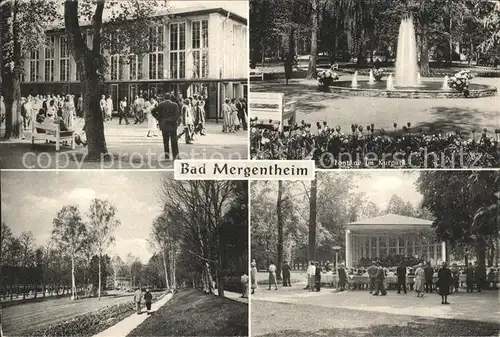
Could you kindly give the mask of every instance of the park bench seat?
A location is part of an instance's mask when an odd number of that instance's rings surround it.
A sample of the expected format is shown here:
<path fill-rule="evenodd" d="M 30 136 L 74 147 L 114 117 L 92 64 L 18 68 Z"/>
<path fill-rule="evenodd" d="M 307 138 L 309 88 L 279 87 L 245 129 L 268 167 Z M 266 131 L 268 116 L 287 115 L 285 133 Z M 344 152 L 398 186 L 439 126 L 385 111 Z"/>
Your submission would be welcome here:
<path fill-rule="evenodd" d="M 257 117 L 259 121 L 262 121 L 264 125 L 271 125 L 277 122 L 280 122 L 280 129 L 281 131 L 293 125 L 296 121 L 296 103 L 295 101 L 284 103 L 284 93 L 251 93 L 250 108 L 250 117 Z M 291 125 L 289 122 L 291 119 Z"/>
<path fill-rule="evenodd" d="M 56 151 L 59 151 L 60 149 L 61 142 L 68 141 L 71 145 L 71 149 L 75 150 L 75 130 L 61 131 L 60 129 L 60 125 L 56 123 L 51 122 L 47 123 L 33 123 L 32 134 L 32 146 L 34 146 L 35 140 L 46 140 L 46 142 L 55 141 Z"/>

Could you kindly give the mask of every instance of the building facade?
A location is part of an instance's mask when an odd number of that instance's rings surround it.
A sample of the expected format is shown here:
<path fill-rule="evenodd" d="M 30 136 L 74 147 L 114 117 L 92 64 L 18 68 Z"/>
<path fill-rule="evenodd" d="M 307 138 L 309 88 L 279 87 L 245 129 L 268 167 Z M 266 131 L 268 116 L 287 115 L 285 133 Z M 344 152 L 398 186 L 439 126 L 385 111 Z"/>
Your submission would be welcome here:
<path fill-rule="evenodd" d="M 346 225 L 345 239 L 346 255 L 346 266 L 351 267 L 356 266 L 362 258 L 377 259 L 375 258 L 383 259 L 389 256 L 402 256 L 406 257 L 410 256 L 422 258 L 426 261 L 430 261 L 434 265 L 438 264 L 446 260 L 446 246 L 444 242 L 437 242 L 431 238 L 433 237 L 432 221 L 409 217 L 391 214 L 381 216 L 350 223 Z"/>
<path fill-rule="evenodd" d="M 109 66 L 105 75 L 106 83 L 105 94 L 111 95 L 116 109 L 120 99 L 126 96 L 129 102 L 141 92 L 150 95 L 175 91 L 181 92 L 185 98 L 195 93 L 208 96 L 207 113 L 208 118 L 215 118 L 225 98 L 239 98 L 247 96 L 248 60 L 248 28 L 246 19 L 222 8 L 198 9 L 194 8 L 170 13 L 167 22 L 156 27 L 163 46 L 154 48 L 151 52 L 141 57 L 126 55 L 107 55 Z M 31 51 L 24 61 L 24 73 L 21 87 L 23 96 L 30 94 L 73 94 L 79 97 L 81 88 L 75 62 L 68 47 L 67 38 L 62 30 L 47 31 L 47 46 L 41 50 Z M 88 44 L 92 44 L 92 33 L 86 35 Z"/>

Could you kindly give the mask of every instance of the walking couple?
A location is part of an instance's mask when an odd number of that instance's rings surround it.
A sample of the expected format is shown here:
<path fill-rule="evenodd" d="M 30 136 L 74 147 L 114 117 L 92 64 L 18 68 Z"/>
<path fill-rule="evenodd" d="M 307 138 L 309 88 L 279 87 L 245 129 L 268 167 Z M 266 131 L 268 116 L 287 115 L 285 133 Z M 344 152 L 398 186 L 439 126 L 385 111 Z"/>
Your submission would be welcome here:
<path fill-rule="evenodd" d="M 136 312 L 139 316 L 142 312 L 141 307 L 141 305 L 142 300 L 143 298 L 146 304 L 147 315 L 151 314 L 152 296 L 152 295 L 149 289 L 146 289 L 146 291 L 143 296 L 143 294 L 141 288 L 138 288 L 135 293 L 134 296 L 134 301 L 136 305 Z"/>

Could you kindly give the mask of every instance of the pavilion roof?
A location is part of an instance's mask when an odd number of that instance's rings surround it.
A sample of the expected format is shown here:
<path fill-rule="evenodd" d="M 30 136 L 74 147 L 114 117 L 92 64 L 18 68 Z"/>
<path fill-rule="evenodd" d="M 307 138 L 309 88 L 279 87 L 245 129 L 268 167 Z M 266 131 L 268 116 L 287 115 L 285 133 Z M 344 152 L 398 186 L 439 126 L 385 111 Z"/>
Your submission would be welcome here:
<path fill-rule="evenodd" d="M 396 226 L 407 227 L 424 227 L 424 228 L 432 226 L 433 221 L 417 218 L 399 215 L 393 214 L 385 214 L 377 217 L 361 220 L 347 224 L 347 228 L 354 228 L 358 227 L 367 228 L 371 226 L 375 227 L 386 226 L 391 226 L 398 227 Z"/>

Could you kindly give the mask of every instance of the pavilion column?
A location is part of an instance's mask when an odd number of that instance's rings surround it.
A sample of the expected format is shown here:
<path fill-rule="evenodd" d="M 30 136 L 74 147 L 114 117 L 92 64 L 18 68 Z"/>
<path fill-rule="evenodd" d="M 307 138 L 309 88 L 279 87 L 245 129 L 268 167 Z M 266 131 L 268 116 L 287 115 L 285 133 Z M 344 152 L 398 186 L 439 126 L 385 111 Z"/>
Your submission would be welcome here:
<path fill-rule="evenodd" d="M 399 241 L 399 236 L 397 236 L 396 239 L 396 255 L 399 255 L 399 246 L 400 248 Z"/>
<path fill-rule="evenodd" d="M 351 262 L 351 242 L 352 238 L 351 237 L 351 233 L 349 229 L 347 229 L 345 233 L 345 259 L 346 267 L 351 267 L 352 263 Z"/>
<path fill-rule="evenodd" d="M 362 257 L 365 258 L 367 257 L 366 250 L 366 236 L 362 236 L 361 238 L 362 244 Z"/>
<path fill-rule="evenodd" d="M 386 256 L 389 256 L 390 250 L 389 244 L 390 242 L 390 238 L 388 234 L 386 237 Z"/>
<path fill-rule="evenodd" d="M 445 262 L 446 260 L 446 243 L 444 242 L 442 242 L 441 255 L 442 262 Z"/>
<path fill-rule="evenodd" d="M 368 237 L 368 250 L 369 248 L 368 254 L 368 256 L 371 260 L 372 258 L 372 242 L 371 237 Z"/>
<path fill-rule="evenodd" d="M 437 250 L 438 244 L 436 243 L 434 243 L 434 259 L 437 263 Z"/>
<path fill-rule="evenodd" d="M 412 240 L 412 255 L 413 257 L 416 253 L 416 245 L 415 238 L 413 235 Z"/>
<path fill-rule="evenodd" d="M 380 238 L 378 235 L 376 238 L 376 248 L 377 258 L 380 258 Z"/>

